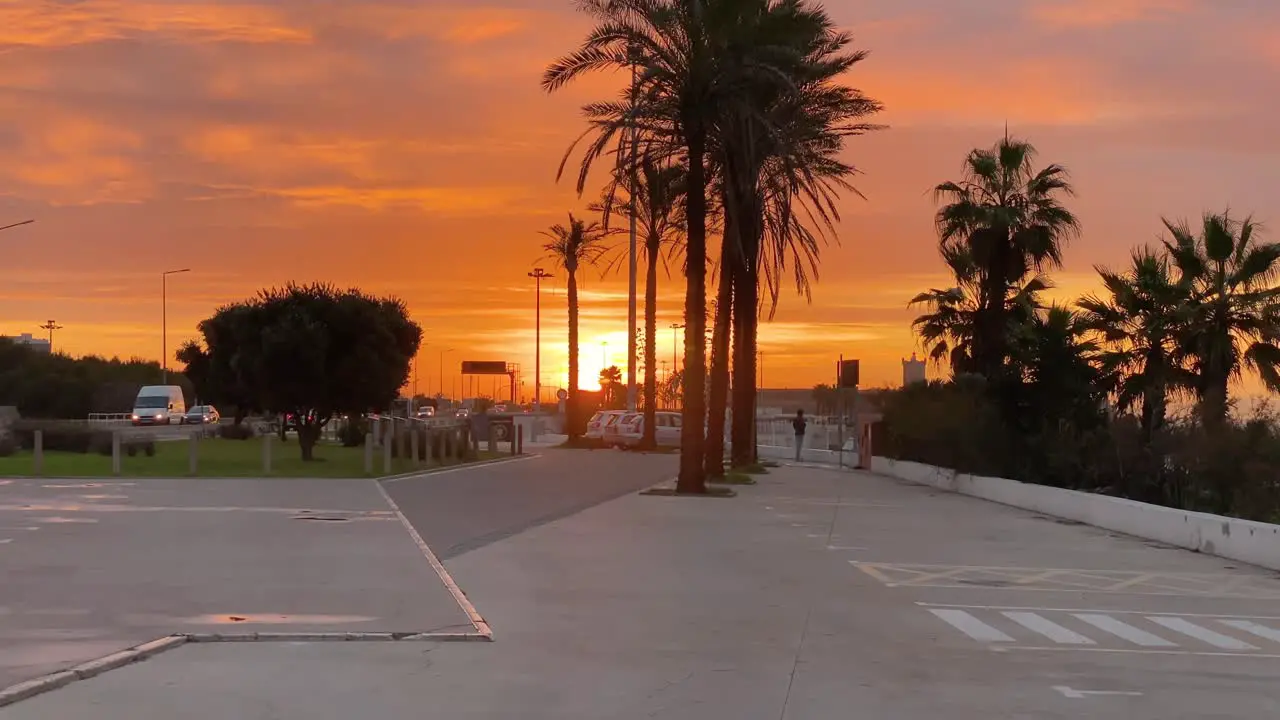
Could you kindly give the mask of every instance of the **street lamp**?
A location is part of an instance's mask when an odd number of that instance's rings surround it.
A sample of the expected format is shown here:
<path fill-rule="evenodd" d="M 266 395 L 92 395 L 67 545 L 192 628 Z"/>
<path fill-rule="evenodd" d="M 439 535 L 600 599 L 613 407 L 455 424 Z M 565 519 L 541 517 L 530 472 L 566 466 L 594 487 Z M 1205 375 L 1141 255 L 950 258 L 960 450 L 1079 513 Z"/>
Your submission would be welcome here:
<path fill-rule="evenodd" d="M 162 273 L 162 384 L 167 384 L 167 276 L 172 275 L 190 272 L 190 267 L 185 269 L 171 270 Z"/>
<path fill-rule="evenodd" d="M 535 279 L 536 289 L 536 323 L 535 354 L 535 390 L 534 411 L 541 411 L 541 386 L 540 353 L 541 348 L 540 337 L 540 288 L 542 279 L 554 277 L 539 267 L 530 272 L 528 276 Z"/>
<path fill-rule="evenodd" d="M 609 368 L 608 357 L 608 341 L 602 342 L 602 370 Z"/>
<path fill-rule="evenodd" d="M 63 326 L 57 324 L 55 320 L 50 319 L 43 325 L 39 326 L 40 328 L 48 331 L 49 337 L 49 342 L 50 354 L 53 354 L 53 334 L 55 330 L 60 330 Z"/>
<path fill-rule="evenodd" d="M 453 348 L 442 348 L 440 351 L 440 364 L 439 368 L 440 390 L 440 396 L 444 397 L 444 358 L 445 354 L 453 351 Z"/>
<path fill-rule="evenodd" d="M 672 371 L 676 373 L 679 369 L 678 364 L 678 349 L 679 345 L 678 336 L 678 331 L 686 326 L 679 323 L 674 323 L 669 326 L 673 331 L 673 352 Z"/>

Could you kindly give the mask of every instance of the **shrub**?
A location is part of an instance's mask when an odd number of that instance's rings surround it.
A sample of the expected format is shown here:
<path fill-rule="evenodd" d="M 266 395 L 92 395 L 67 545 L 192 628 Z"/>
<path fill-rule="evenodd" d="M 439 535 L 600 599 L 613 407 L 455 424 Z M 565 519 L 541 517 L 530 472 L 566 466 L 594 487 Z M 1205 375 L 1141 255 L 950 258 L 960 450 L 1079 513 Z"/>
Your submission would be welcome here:
<path fill-rule="evenodd" d="M 348 420 L 343 422 L 338 431 L 338 436 L 339 440 L 344 447 L 361 447 L 365 442 L 365 437 L 369 430 L 369 423 L 367 419 L 359 417 L 353 417 Z"/>
<path fill-rule="evenodd" d="M 85 453 L 98 450 L 105 443 L 109 455 L 112 435 L 111 431 L 98 429 L 85 424 L 61 421 L 24 420 L 13 423 L 13 436 L 20 447 L 29 450 L 34 448 L 34 436 L 36 431 L 42 431 L 42 446 L 45 451 Z"/>
<path fill-rule="evenodd" d="M 18 450 L 18 443 L 12 435 L 4 435 L 0 437 L 0 457 L 9 457 L 15 454 Z"/>
<path fill-rule="evenodd" d="M 1122 414 L 1097 428 L 1082 430 L 1065 423 L 1032 435 L 1011 430 L 1002 422 L 995 404 L 977 383 L 964 382 L 919 384 L 886 393 L 882 402 L 883 422 L 877 426 L 872 445 L 877 455 L 955 469 L 962 473 L 1003 477 L 1020 481 L 1099 493 L 1170 507 L 1269 522 L 1280 522 L 1280 425 L 1266 413 L 1248 419 L 1231 421 L 1221 427 L 1209 428 L 1194 417 L 1175 418 L 1146 440 L 1136 419 Z"/>
<path fill-rule="evenodd" d="M 221 438 L 231 440 L 247 440 L 253 438 L 256 434 L 253 427 L 244 423 L 239 424 L 223 425 L 218 426 L 218 433 Z"/>

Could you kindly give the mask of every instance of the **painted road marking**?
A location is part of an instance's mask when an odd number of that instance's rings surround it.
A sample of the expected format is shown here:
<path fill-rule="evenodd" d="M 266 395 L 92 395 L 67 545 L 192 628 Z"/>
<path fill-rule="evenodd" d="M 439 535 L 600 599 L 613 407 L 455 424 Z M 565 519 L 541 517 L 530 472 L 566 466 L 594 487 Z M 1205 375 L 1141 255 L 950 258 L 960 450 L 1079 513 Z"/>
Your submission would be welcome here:
<path fill-rule="evenodd" d="M 1073 616 L 1099 629 L 1138 645 L 1145 647 L 1177 647 L 1176 643 L 1171 642 L 1162 638 L 1117 620 L 1107 615 L 1088 613 L 1075 613 Z"/>
<path fill-rule="evenodd" d="M 1256 646 L 1244 642 L 1235 638 L 1212 631 L 1178 617 L 1149 616 L 1147 619 L 1166 628 L 1195 638 L 1219 648 L 1231 650 L 1258 650 Z"/>
<path fill-rule="evenodd" d="M 1075 699 L 1083 699 L 1092 696 L 1121 696 L 1138 697 L 1143 696 L 1143 692 L 1131 691 L 1100 691 L 1078 690 L 1065 686 L 1053 686 L 1053 689 L 1068 698 Z"/>
<path fill-rule="evenodd" d="M 1274 642 L 1280 642 L 1280 632 L 1266 626 L 1246 620 L 1220 619 L 1220 623 L 1228 626 Z"/>
<path fill-rule="evenodd" d="M 1042 635 L 1057 643 L 1079 645 L 1095 645 L 1094 641 L 1076 632 L 1032 612 L 1012 611 L 1004 611 L 1003 615 L 1026 628 Z"/>
<path fill-rule="evenodd" d="M 856 568 L 879 579 L 890 587 L 919 587 L 969 589 L 999 588 L 1003 590 L 1054 592 L 1062 591 L 1146 595 L 1162 595 L 1280 600 L 1280 582 L 1269 576 L 1242 573 L 1220 574 L 1094 570 L 1067 568 L 1040 568 L 1005 566 L 983 566 L 853 562 Z"/>
<path fill-rule="evenodd" d="M 1021 610 L 1041 612 L 1059 612 L 1063 613 L 1096 612 L 1094 609 L 1045 607 L 962 604 L 921 602 L 914 603 L 921 607 L 969 609 L 984 610 Z M 1267 616 L 1249 615 L 1157 612 L 1141 610 L 1105 610 L 1109 614 L 1155 616 L 1170 616 L 1202 618 L 1280 621 L 1280 616 Z"/>
<path fill-rule="evenodd" d="M 939 618 L 972 638 L 981 642 L 1014 642 L 1014 638 L 979 620 L 971 614 L 961 610 L 936 609 L 929 611 Z"/>

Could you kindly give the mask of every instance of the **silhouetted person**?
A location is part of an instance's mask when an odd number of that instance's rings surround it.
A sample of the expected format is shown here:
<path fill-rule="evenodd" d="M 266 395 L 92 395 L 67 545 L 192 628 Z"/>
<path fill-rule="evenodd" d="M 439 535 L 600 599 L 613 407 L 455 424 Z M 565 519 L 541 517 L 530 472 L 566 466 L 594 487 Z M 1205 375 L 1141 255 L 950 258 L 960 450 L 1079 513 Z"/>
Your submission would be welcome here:
<path fill-rule="evenodd" d="M 798 409 L 796 416 L 792 423 L 795 435 L 795 461 L 800 462 L 804 439 L 807 426 L 807 422 L 805 418 L 803 409 Z"/>

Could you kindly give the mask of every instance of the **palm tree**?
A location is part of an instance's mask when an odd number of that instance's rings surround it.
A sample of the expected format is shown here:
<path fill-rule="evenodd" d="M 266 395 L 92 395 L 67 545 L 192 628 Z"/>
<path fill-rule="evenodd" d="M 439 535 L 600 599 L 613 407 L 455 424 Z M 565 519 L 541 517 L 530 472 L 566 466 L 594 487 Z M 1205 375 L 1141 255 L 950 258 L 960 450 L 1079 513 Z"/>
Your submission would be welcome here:
<path fill-rule="evenodd" d="M 578 378 L 579 310 L 577 273 L 583 265 L 595 264 L 607 250 L 604 240 L 609 232 L 597 223 L 588 224 L 569 213 L 568 224 L 557 224 L 540 233 L 550 239 L 542 246 L 548 257 L 566 272 L 568 289 L 568 349 L 569 395 L 567 403 L 566 433 L 571 440 L 577 438 L 582 430 L 579 426 L 579 385 Z"/>
<path fill-rule="evenodd" d="M 1131 268 L 1122 274 L 1097 267 L 1107 293 L 1105 298 L 1091 295 L 1081 299 L 1077 305 L 1085 314 L 1085 325 L 1097 335 L 1105 349 L 1098 355 L 1103 372 L 1115 376 L 1117 409 L 1126 411 L 1141 402 L 1141 426 L 1144 439 L 1148 441 L 1165 423 L 1169 395 L 1191 387 L 1177 352 L 1177 341 L 1189 309 L 1190 287 L 1174 278 L 1169 257 L 1147 248 L 1133 252 Z"/>
<path fill-rule="evenodd" d="M 686 266 L 684 412 L 678 492 L 706 493 L 703 462 L 706 374 L 706 280 L 708 212 L 707 191 L 711 184 L 707 163 L 720 116 L 726 107 L 743 100 L 742 88 L 776 73 L 777 48 L 741 40 L 750 19 L 774 5 L 768 0 L 581 0 L 579 5 L 598 22 L 579 49 L 552 64 L 544 74 L 543 87 L 552 92 L 588 72 L 639 68 L 637 82 L 615 101 L 588 104 L 584 109 L 593 139 L 584 154 L 578 178 L 579 193 L 584 189 L 591 164 L 612 148 L 618 163 L 625 167 L 622 137 L 625 130 L 634 129 L 673 156 L 682 156 L 685 166 Z"/>
<path fill-rule="evenodd" d="M 1064 423 L 1075 429 L 1087 429 L 1100 421 L 1108 386 L 1098 368 L 1099 347 L 1089 332 L 1088 315 L 1061 306 L 1052 305 L 1032 312 L 1029 322 L 1012 325 L 1010 335 L 1013 377 L 1018 383 L 1013 399 L 1018 403 L 1018 412 L 1006 416 L 1015 419 L 1025 433 L 1055 431 Z"/>
<path fill-rule="evenodd" d="M 1065 168 L 1054 163 L 1036 171 L 1032 165 L 1036 151 L 1030 143 L 1007 136 L 990 149 L 975 149 L 966 157 L 964 176 L 960 181 L 943 183 L 935 187 L 935 199 L 943 204 L 936 214 L 935 221 L 942 246 L 967 246 L 979 270 L 979 311 L 976 316 L 972 352 L 975 365 L 987 378 L 997 378 L 1009 354 L 1005 317 L 1009 289 L 1030 272 L 1060 267 L 1064 243 L 1079 232 L 1078 219 L 1060 203 L 1060 196 L 1073 194 Z"/>
<path fill-rule="evenodd" d="M 1204 215 L 1199 237 L 1186 222 L 1163 221 L 1172 237 L 1163 243 L 1180 275 L 1179 282 L 1190 286 L 1189 316 L 1179 339 L 1179 351 L 1187 357 L 1194 390 L 1201 402 L 1203 417 L 1212 426 L 1221 426 L 1227 417 L 1230 382 L 1248 370 L 1257 374 L 1269 390 L 1280 393 L 1280 289 L 1273 285 L 1280 271 L 1280 244 L 1260 241 L 1257 226 L 1250 218 L 1235 220 L 1227 213 Z"/>
<path fill-rule="evenodd" d="M 981 270 L 965 246 L 944 247 L 941 252 L 957 283 L 955 287 L 934 289 L 918 294 L 909 301 L 909 307 L 924 306 L 931 310 L 913 320 L 912 328 L 923 344 L 927 357 L 936 364 L 948 366 L 955 377 L 980 371 L 973 352 L 983 297 Z M 1039 294 L 1051 287 L 1046 279 L 1036 276 L 1020 286 L 1006 289 L 1005 317 L 1007 324 L 1003 334 L 1006 339 L 1012 335 L 1011 329 L 1030 323 L 1035 311 L 1042 307 Z"/>
<path fill-rule="evenodd" d="M 662 249 L 676 247 L 685 229 L 681 209 L 684 202 L 684 180 L 687 173 L 684 167 L 659 153 L 646 150 L 639 158 L 634 191 L 628 187 L 629 194 L 634 194 L 638 229 L 643 238 L 646 263 L 644 338 L 657 338 L 657 316 L 658 266 L 663 261 Z M 644 346 L 644 429 L 640 449 L 652 449 L 656 447 L 657 364 L 656 343 L 645 341 Z M 603 199 L 596 208 L 604 213 L 607 225 L 609 216 L 626 216 L 629 209 L 616 201 L 617 189 L 630 185 L 630 173 L 620 173 L 606 190 Z"/>

